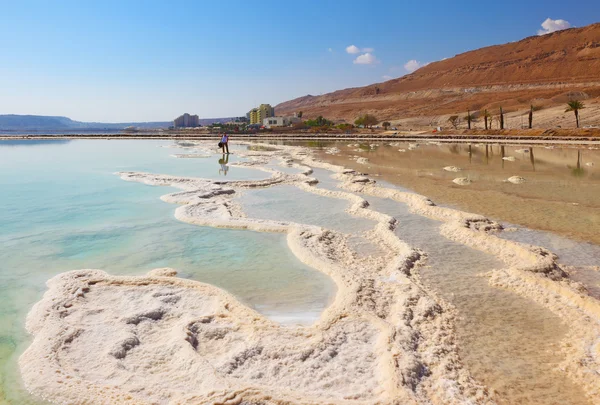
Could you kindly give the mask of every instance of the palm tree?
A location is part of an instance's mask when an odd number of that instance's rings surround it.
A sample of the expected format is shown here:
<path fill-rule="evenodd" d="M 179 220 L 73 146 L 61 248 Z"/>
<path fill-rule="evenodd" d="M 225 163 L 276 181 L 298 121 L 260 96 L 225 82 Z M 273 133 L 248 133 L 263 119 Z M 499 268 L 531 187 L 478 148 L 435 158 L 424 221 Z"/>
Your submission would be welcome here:
<path fill-rule="evenodd" d="M 533 114 L 534 108 L 532 104 L 530 107 L 530 109 L 528 118 L 529 122 L 529 129 L 532 129 L 533 119 Z"/>
<path fill-rule="evenodd" d="M 488 111 L 487 109 L 485 110 L 484 110 L 482 114 L 484 118 L 485 126 L 485 130 L 491 129 L 491 115 Z M 488 124 L 489 121 L 489 126 Z"/>
<path fill-rule="evenodd" d="M 578 129 L 579 127 L 579 110 L 583 109 L 585 108 L 584 104 L 580 101 L 576 100 L 572 100 L 568 102 L 568 108 L 564 111 L 567 112 L 574 112 L 576 119 L 576 123 Z"/>
<path fill-rule="evenodd" d="M 468 113 L 465 118 L 466 122 L 467 120 L 468 126 L 469 131 L 471 128 L 471 124 L 474 117 L 473 116 L 470 111 L 469 109 L 468 112 Z"/>

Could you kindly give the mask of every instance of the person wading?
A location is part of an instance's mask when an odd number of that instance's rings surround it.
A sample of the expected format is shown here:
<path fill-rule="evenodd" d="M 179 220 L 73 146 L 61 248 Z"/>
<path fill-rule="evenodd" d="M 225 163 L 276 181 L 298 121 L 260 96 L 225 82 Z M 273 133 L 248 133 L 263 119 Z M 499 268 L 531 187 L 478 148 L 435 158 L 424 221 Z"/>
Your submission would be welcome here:
<path fill-rule="evenodd" d="M 223 154 L 229 154 L 228 143 L 229 136 L 227 133 L 223 133 L 223 134 L 220 141 L 218 146 L 223 149 Z M 225 151 L 226 149 L 226 153 Z"/>

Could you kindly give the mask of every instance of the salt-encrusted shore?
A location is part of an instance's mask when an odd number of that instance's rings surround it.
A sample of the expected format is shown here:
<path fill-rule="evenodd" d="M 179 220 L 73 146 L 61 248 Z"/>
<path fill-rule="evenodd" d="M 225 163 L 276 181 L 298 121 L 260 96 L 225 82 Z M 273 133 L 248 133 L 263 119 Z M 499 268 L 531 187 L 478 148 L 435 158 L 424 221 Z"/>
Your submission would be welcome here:
<path fill-rule="evenodd" d="M 454 310 L 420 283 L 417 270 L 423 255 L 395 236 L 396 219 L 370 209 L 367 201 L 353 193 L 389 198 L 407 204 L 413 213 L 442 221 L 441 233 L 449 239 L 492 254 L 506 263 L 507 268 L 490 270 L 490 283 L 516 292 L 537 301 L 570 322 L 571 328 L 564 367 L 568 374 L 579 381 L 591 399 L 600 401 L 600 337 L 600 306 L 579 284 L 572 282 L 549 251 L 500 239 L 492 234 L 501 227 L 484 217 L 438 206 L 425 197 L 382 187 L 356 172 L 314 160 L 307 148 L 271 147 L 243 153 L 250 161 L 238 164 L 263 169 L 272 176 L 260 181 L 221 181 L 131 172 L 118 173 L 124 180 L 177 188 L 182 191 L 162 196 L 164 201 L 180 205 L 174 213 L 179 220 L 198 225 L 286 233 L 289 248 L 301 261 L 333 278 L 338 288 L 335 299 L 314 325 L 307 327 L 283 327 L 251 309 L 221 289 L 195 281 L 177 278 L 171 269 L 158 269 L 142 277 L 118 277 L 96 270 L 82 270 L 61 274 L 48 281 L 49 290 L 28 315 L 27 327 L 35 339 L 19 360 L 24 381 L 33 394 L 61 404 L 85 403 L 134 404 L 346 403 L 351 404 L 393 403 L 421 404 L 494 403 L 494 395 L 472 378 L 458 357 Z M 247 188 L 272 187 L 285 183 L 327 197 L 348 200 L 350 214 L 377 221 L 369 238 L 381 248 L 382 255 L 362 257 L 349 247 L 346 235 L 318 227 L 288 222 L 247 218 L 233 196 Z M 312 187 L 311 166 L 333 171 L 341 184 L 340 192 Z M 295 176 L 262 167 L 276 156 L 281 164 L 301 169 Z"/>

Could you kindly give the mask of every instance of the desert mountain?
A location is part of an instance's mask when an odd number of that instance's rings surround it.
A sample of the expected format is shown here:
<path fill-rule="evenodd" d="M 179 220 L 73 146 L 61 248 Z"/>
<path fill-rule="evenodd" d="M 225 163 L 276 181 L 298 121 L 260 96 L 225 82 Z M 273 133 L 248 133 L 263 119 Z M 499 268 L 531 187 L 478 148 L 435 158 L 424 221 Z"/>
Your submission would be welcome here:
<path fill-rule="evenodd" d="M 308 118 L 321 115 L 334 120 L 352 122 L 361 114 L 373 113 L 381 120 L 403 121 L 418 118 L 422 125 L 436 124 L 448 114 L 466 114 L 467 109 L 474 111 L 485 109 L 493 111 L 501 106 L 508 112 L 528 109 L 531 104 L 544 109 L 561 105 L 573 98 L 585 100 L 600 97 L 600 22 L 589 26 L 561 31 L 541 36 L 529 37 L 517 42 L 488 47 L 464 53 L 448 59 L 432 63 L 404 77 L 364 87 L 346 89 L 319 96 L 305 96 L 276 105 L 277 112 L 283 114 L 301 110 Z"/>

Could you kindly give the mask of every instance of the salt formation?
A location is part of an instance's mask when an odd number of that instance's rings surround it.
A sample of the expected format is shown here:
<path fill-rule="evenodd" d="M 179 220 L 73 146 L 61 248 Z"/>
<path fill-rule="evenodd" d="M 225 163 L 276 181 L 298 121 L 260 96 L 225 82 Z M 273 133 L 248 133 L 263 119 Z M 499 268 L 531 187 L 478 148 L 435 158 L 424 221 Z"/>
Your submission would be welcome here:
<path fill-rule="evenodd" d="M 525 182 L 525 180 L 523 177 L 519 176 L 513 176 L 509 178 L 505 181 L 515 184 L 521 184 Z"/>
<path fill-rule="evenodd" d="M 546 250 L 501 239 L 491 235 L 502 227 L 484 217 L 438 206 L 424 196 L 380 187 L 373 181 L 357 172 L 314 160 L 306 148 L 280 147 L 276 152 L 260 151 L 244 153 L 251 160 L 235 165 L 256 167 L 272 174 L 261 181 L 222 181 L 132 172 L 118 173 L 124 180 L 177 188 L 178 192 L 162 196 L 163 201 L 181 205 L 174 211 L 177 219 L 197 225 L 285 233 L 290 250 L 303 262 L 330 276 L 339 288 L 334 301 L 324 312 L 317 323 L 309 327 L 283 327 L 251 309 L 226 292 L 214 286 L 176 277 L 175 269 L 155 269 L 146 276 L 120 278 L 98 270 L 83 270 L 64 273 L 48 280 L 48 290 L 28 315 L 27 328 L 35 337 L 19 361 L 24 381 L 31 393 L 59 404 L 95 403 L 118 404 L 462 404 L 493 404 L 494 396 L 475 381 L 461 363 L 457 350 L 453 309 L 419 282 L 417 271 L 423 257 L 394 234 L 396 219 L 368 208 L 368 202 L 354 193 L 358 192 L 406 203 L 414 213 L 441 221 L 440 233 L 451 240 L 490 253 L 504 261 L 508 268 L 489 272 L 490 283 L 516 292 L 541 303 L 570 322 L 571 334 L 564 371 L 582 384 L 591 399 L 600 400 L 598 328 L 600 324 L 600 306 L 556 264 L 556 257 Z M 308 192 L 349 201 L 348 213 L 376 221 L 371 238 L 382 249 L 381 257 L 360 257 L 348 247 L 347 235 L 297 223 L 247 218 L 234 201 L 235 194 L 247 188 L 272 187 L 288 183 Z M 313 166 L 333 171 L 342 183 L 340 192 L 310 186 L 317 181 L 309 177 Z M 292 175 L 263 167 L 276 153 L 282 165 L 294 166 L 303 172 Z"/>
<path fill-rule="evenodd" d="M 453 183 L 464 186 L 464 185 L 468 185 L 472 183 L 472 182 L 469 178 L 465 177 L 458 177 L 460 178 L 455 178 L 453 181 Z"/>
<path fill-rule="evenodd" d="M 512 162 L 516 160 L 515 157 L 512 156 L 509 156 L 501 158 L 506 161 L 510 161 Z"/>
<path fill-rule="evenodd" d="M 454 166 L 448 166 L 444 167 L 444 170 L 450 172 L 460 172 L 462 169 L 458 167 Z"/>

